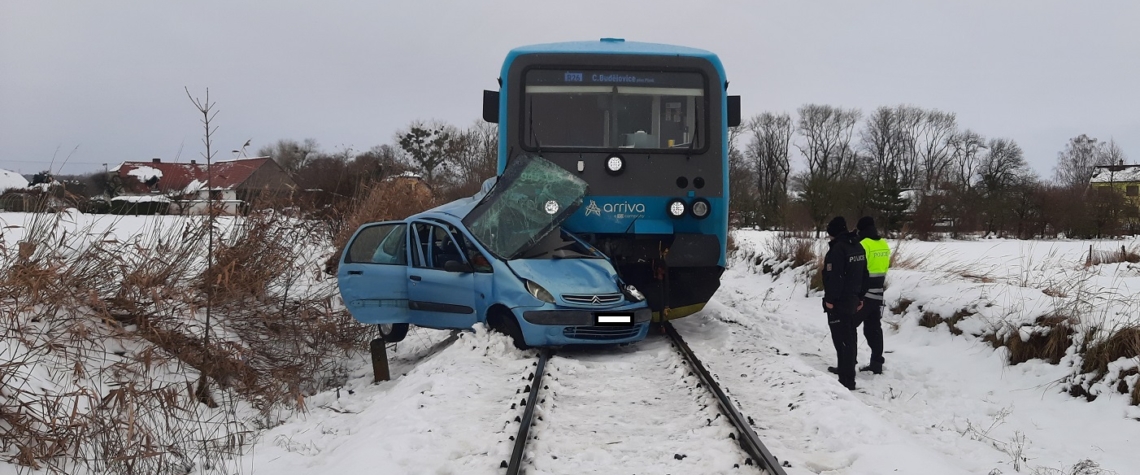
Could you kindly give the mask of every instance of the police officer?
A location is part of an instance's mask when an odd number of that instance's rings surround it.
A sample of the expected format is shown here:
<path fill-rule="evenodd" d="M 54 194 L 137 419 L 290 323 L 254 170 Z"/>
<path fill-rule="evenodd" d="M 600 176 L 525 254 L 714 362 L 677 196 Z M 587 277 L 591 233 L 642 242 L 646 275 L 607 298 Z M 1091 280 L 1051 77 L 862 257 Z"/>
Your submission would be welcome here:
<path fill-rule="evenodd" d="M 860 243 L 866 254 L 867 268 L 869 275 L 869 288 L 864 297 L 865 304 L 859 313 L 857 320 L 863 324 L 863 333 L 871 350 L 871 356 L 870 363 L 859 371 L 870 371 L 876 374 L 881 374 L 884 361 L 883 352 L 883 335 L 881 325 L 883 295 L 885 284 L 885 278 L 888 270 L 890 259 L 890 250 L 886 240 L 880 237 L 872 217 L 864 216 L 857 222 L 857 233 L 861 239 Z"/>
<path fill-rule="evenodd" d="M 856 234 L 848 231 L 845 219 L 839 215 L 828 223 L 827 232 L 831 238 L 824 262 L 823 277 L 824 294 L 823 305 L 828 317 L 828 322 L 838 361 L 837 367 L 827 368 L 832 372 L 838 374 L 840 383 L 851 390 L 855 389 L 856 346 L 857 342 L 856 325 L 856 315 L 863 305 L 863 296 L 868 292 L 868 282 L 865 252 L 858 242 Z"/>

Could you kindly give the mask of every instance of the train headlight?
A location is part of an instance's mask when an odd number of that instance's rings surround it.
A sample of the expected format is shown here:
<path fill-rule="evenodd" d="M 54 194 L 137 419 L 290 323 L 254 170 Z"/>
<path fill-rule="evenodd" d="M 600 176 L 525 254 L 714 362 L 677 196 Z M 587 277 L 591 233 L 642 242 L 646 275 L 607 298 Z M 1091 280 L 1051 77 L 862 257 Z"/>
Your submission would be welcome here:
<path fill-rule="evenodd" d="M 703 198 L 699 198 L 692 203 L 691 212 L 695 218 L 702 219 L 708 216 L 711 208 L 709 202 Z"/>
<path fill-rule="evenodd" d="M 674 199 L 670 200 L 667 206 L 667 211 L 669 215 L 673 218 L 680 218 L 685 214 L 686 210 L 686 205 L 684 201 L 680 199 Z"/>
<path fill-rule="evenodd" d="M 623 158 L 617 155 L 613 155 L 608 158 L 605 165 L 607 172 L 613 175 L 616 175 L 620 173 L 624 170 L 624 162 Z"/>

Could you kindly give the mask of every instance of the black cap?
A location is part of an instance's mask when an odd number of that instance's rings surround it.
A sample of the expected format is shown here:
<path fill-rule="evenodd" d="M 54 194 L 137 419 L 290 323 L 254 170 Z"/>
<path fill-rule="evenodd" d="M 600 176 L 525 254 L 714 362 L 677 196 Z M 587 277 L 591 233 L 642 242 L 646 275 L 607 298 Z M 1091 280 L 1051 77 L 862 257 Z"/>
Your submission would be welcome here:
<path fill-rule="evenodd" d="M 837 216 L 828 223 L 826 230 L 829 235 L 834 237 L 848 232 L 848 231 L 845 219 L 841 216 Z"/>
<path fill-rule="evenodd" d="M 873 238 L 878 238 L 879 234 L 875 225 L 873 218 L 869 216 L 865 216 L 860 218 L 856 226 L 860 236 Z"/>

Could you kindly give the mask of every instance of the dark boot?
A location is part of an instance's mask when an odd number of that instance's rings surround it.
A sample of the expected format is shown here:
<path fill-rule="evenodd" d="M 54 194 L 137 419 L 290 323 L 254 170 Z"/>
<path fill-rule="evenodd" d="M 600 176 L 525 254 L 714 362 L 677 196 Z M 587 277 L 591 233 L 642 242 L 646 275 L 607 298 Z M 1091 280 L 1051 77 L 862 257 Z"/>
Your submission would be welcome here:
<path fill-rule="evenodd" d="M 827 369 L 827 371 L 833 374 L 838 374 L 839 372 L 837 367 L 833 366 L 829 366 Z"/>
<path fill-rule="evenodd" d="M 882 374 L 882 364 L 880 363 L 873 362 L 865 366 L 861 367 L 860 370 L 862 372 L 871 372 L 875 374 Z"/>
<path fill-rule="evenodd" d="M 853 391 L 857 389 L 856 386 L 855 380 L 853 378 L 845 381 L 844 378 L 840 378 L 840 382 L 842 385 L 848 389 Z"/>

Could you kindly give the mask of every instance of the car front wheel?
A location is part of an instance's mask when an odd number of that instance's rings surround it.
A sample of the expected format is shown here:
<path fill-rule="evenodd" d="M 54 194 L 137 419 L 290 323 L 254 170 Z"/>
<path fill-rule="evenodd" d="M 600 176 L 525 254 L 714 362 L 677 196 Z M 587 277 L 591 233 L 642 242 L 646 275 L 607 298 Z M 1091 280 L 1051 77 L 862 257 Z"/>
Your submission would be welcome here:
<path fill-rule="evenodd" d="M 525 341 L 521 328 L 515 316 L 508 311 L 498 311 L 491 320 L 492 328 L 510 337 L 516 348 L 523 350 L 530 348 Z"/>
<path fill-rule="evenodd" d="M 396 324 L 381 324 L 377 325 L 379 331 L 380 337 L 383 341 L 393 343 L 402 341 L 406 337 L 409 327 L 408 323 L 398 323 Z"/>

